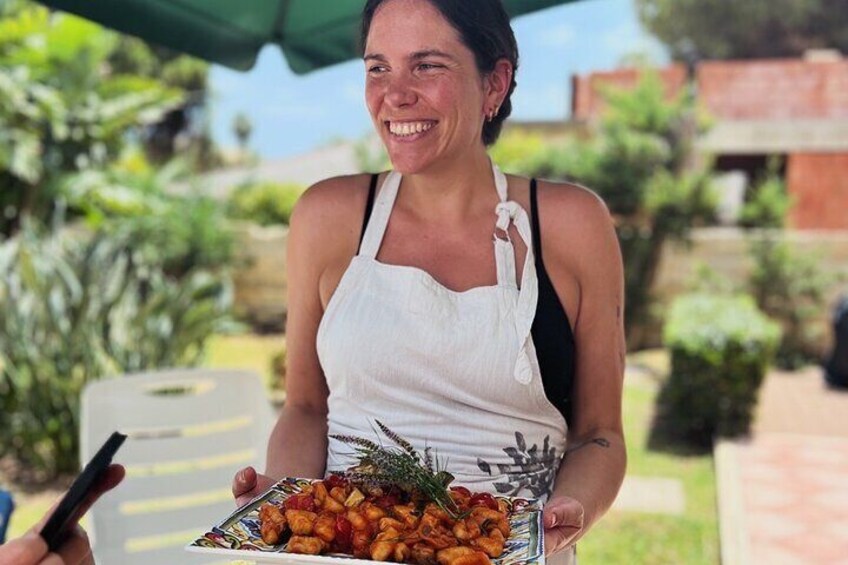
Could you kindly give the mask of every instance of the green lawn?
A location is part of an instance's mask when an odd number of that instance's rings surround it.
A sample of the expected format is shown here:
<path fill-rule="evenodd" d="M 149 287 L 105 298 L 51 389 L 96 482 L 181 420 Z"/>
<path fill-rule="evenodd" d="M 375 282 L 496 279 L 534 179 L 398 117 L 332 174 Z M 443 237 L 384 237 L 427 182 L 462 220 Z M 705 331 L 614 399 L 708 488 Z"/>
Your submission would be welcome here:
<path fill-rule="evenodd" d="M 637 379 L 625 386 L 624 403 L 625 429 L 628 447 L 628 473 L 645 477 L 679 478 L 683 483 L 686 499 L 685 515 L 679 516 L 611 511 L 579 544 L 579 559 L 584 565 L 607 564 L 718 564 L 719 552 L 715 497 L 715 482 L 712 455 L 689 456 L 653 451 L 648 448 L 647 443 L 657 390 L 656 383 Z M 206 366 L 219 368 L 228 367 L 248 368 L 257 371 L 270 383 L 270 359 L 282 349 L 282 336 L 260 336 L 237 335 L 215 337 L 210 345 Z M 34 495 L 17 494 L 19 507 L 10 525 L 11 535 L 19 535 L 36 522 L 59 491 L 52 491 Z M 635 362 L 651 365 L 659 375 L 666 372 L 667 361 L 661 354 L 640 355 L 632 357 Z"/>
<path fill-rule="evenodd" d="M 636 382 L 626 384 L 624 396 L 624 422 L 628 455 L 628 474 L 644 477 L 676 478 L 682 480 L 685 496 L 685 512 L 682 516 L 612 511 L 580 542 L 578 550 L 579 560 L 589 564 L 719 564 L 719 550 L 715 479 L 712 455 L 682 455 L 653 451 L 648 448 L 648 439 L 657 391 L 656 383 Z"/>

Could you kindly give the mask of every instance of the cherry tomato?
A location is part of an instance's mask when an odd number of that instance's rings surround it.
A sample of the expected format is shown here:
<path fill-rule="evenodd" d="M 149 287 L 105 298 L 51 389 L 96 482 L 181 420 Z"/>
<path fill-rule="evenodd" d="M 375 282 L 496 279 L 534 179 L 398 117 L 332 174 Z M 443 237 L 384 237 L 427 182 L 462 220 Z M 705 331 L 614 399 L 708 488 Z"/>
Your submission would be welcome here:
<path fill-rule="evenodd" d="M 347 487 L 348 482 L 344 477 L 338 474 L 331 474 L 323 481 L 328 490 L 330 490 L 335 487 Z"/>
<path fill-rule="evenodd" d="M 349 552 L 352 545 L 352 540 L 353 530 L 351 522 L 345 517 L 341 515 L 336 515 L 335 533 L 336 531 L 335 540 L 344 552 Z"/>
<path fill-rule="evenodd" d="M 290 497 L 285 501 L 285 508 L 288 510 L 304 510 L 312 512 L 316 510 L 315 504 L 311 494 L 305 493 L 297 494 Z"/>
<path fill-rule="evenodd" d="M 494 510 L 500 509 L 496 500 L 491 494 L 487 493 L 476 493 L 471 497 L 470 504 L 472 506 L 483 506 Z"/>
<path fill-rule="evenodd" d="M 461 486 L 451 486 L 450 490 L 458 493 L 466 497 L 471 497 L 472 495 L 470 491 L 470 490 L 465 487 Z"/>

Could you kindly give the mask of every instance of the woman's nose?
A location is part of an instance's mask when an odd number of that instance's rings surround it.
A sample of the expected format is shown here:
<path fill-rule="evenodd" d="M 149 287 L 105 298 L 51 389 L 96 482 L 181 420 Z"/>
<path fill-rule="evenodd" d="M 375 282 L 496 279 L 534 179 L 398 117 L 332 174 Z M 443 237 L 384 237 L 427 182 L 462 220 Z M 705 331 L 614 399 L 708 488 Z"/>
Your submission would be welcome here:
<path fill-rule="evenodd" d="M 386 95 L 386 101 L 391 105 L 395 107 L 407 106 L 415 103 L 417 99 L 417 95 L 409 79 L 405 77 L 396 77 L 388 84 Z"/>

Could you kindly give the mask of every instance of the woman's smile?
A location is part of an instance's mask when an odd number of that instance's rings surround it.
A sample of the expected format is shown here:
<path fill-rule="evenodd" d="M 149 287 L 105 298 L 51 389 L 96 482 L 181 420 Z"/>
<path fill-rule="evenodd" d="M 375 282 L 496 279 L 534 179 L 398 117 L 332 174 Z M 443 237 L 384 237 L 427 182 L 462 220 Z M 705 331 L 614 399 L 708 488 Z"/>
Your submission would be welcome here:
<path fill-rule="evenodd" d="M 410 142 L 415 141 L 424 137 L 436 126 L 438 122 L 434 120 L 419 120 L 417 121 L 385 121 L 384 124 L 392 139 L 403 142 Z"/>

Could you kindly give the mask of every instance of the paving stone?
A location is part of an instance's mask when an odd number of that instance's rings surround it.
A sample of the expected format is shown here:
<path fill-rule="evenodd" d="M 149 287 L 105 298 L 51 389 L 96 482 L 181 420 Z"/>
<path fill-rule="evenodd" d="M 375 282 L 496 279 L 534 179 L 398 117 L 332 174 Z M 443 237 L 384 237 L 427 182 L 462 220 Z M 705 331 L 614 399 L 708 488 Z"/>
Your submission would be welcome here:
<path fill-rule="evenodd" d="M 678 479 L 658 477 L 648 477 L 627 475 L 613 507 L 613 508 L 622 511 L 682 515 L 685 510 L 685 496 L 682 482 Z"/>

